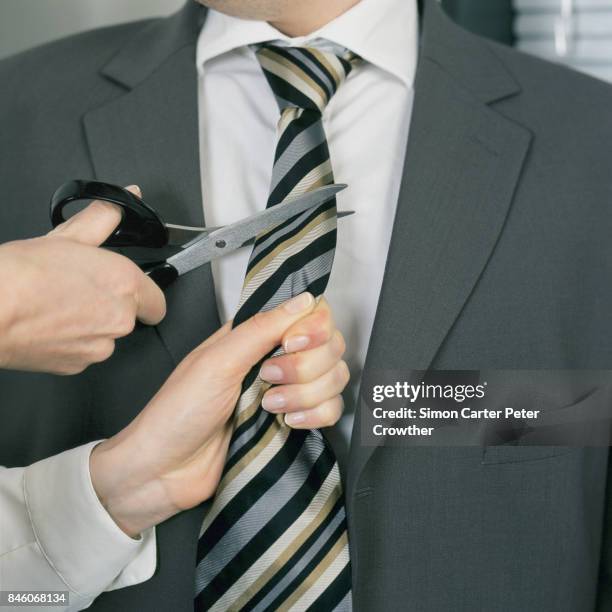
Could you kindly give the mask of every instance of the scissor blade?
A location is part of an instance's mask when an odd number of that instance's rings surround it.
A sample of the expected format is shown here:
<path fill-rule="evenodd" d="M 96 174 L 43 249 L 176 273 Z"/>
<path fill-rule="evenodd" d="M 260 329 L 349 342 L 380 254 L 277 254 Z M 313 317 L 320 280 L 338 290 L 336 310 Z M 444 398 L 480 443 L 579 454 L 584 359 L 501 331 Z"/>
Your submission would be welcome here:
<path fill-rule="evenodd" d="M 319 206 L 332 198 L 348 186 L 343 184 L 336 184 L 322 187 L 298 197 L 288 200 L 266 209 L 248 218 L 223 227 L 195 239 L 180 252 L 166 261 L 175 267 L 179 274 L 183 274 L 200 266 L 216 258 L 231 252 L 239 248 L 263 231 L 279 224 L 312 208 Z"/>
<path fill-rule="evenodd" d="M 165 226 L 168 233 L 168 244 L 175 246 L 182 246 L 196 238 L 200 237 L 200 236 L 209 234 L 214 228 L 188 226 L 166 223 Z"/>
<path fill-rule="evenodd" d="M 216 242 L 220 240 L 226 242 L 225 251 L 232 250 L 238 248 L 248 240 L 269 229 L 289 219 L 326 202 L 348 186 L 346 185 L 336 184 L 323 187 L 270 207 L 246 219 L 228 225 L 210 234 L 210 239 Z"/>
<path fill-rule="evenodd" d="M 340 219 L 355 214 L 355 211 L 343 211 L 337 213 L 337 218 Z M 241 246 L 242 247 L 250 246 L 254 244 L 256 239 L 257 238 L 253 237 L 248 240 L 244 242 Z"/>
<path fill-rule="evenodd" d="M 184 248 L 195 239 L 204 235 L 208 235 L 227 226 L 205 227 L 189 226 L 168 223 L 164 224 L 168 232 L 168 245 L 174 247 L 179 247 Z M 355 214 L 355 211 L 338 211 L 337 216 L 340 219 Z M 247 246 L 253 244 L 256 237 L 252 237 L 240 246 Z"/>

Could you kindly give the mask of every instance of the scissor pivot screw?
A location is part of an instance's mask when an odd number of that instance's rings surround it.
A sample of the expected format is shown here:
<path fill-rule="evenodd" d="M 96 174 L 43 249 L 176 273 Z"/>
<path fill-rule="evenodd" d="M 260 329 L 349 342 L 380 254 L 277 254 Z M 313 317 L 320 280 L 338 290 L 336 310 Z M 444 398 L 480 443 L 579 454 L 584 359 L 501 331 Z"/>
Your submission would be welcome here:
<path fill-rule="evenodd" d="M 224 248 L 228 245 L 227 244 L 225 240 L 218 240 L 217 242 L 216 240 L 215 246 L 218 248 Z"/>

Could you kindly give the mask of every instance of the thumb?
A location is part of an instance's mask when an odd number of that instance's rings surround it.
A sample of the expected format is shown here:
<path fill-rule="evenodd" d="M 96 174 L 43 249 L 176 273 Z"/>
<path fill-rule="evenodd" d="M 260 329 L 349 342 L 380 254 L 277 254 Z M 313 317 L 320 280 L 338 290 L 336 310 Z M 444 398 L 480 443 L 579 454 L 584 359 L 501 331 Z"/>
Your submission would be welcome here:
<path fill-rule="evenodd" d="M 316 304 L 314 297 L 309 293 L 303 293 L 269 311 L 258 313 L 232 330 L 210 347 L 220 362 L 230 363 L 232 367 L 242 373 L 247 371 L 256 364 L 280 343 L 284 333 L 290 326 L 313 310 Z"/>
<path fill-rule="evenodd" d="M 122 220 L 122 212 L 120 207 L 112 203 L 95 200 L 84 209 L 60 225 L 49 233 L 50 236 L 57 236 L 92 246 L 100 246 L 114 231 Z M 141 196 L 140 189 L 136 186 L 130 186 L 126 189 L 136 195 Z"/>

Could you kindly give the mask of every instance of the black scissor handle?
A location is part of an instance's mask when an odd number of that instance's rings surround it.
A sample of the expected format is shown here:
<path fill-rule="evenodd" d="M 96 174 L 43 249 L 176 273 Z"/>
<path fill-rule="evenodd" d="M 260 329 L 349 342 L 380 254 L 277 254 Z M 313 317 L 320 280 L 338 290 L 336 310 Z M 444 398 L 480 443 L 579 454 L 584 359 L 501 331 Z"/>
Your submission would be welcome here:
<path fill-rule="evenodd" d="M 52 196 L 50 204 L 50 215 L 53 228 L 65 221 L 63 210 L 68 204 L 80 200 L 102 200 L 116 204 L 121 207 L 123 215 L 120 224 L 113 234 L 107 239 L 103 246 L 112 247 L 125 247 L 134 246 L 156 248 L 164 247 L 168 242 L 168 232 L 163 222 L 154 209 L 145 203 L 142 199 L 121 187 L 107 183 L 95 181 L 72 180 L 61 185 Z"/>
<path fill-rule="evenodd" d="M 142 263 L 139 265 L 143 272 L 148 276 L 163 290 L 164 290 L 178 278 L 179 274 L 175 267 L 165 261 Z"/>

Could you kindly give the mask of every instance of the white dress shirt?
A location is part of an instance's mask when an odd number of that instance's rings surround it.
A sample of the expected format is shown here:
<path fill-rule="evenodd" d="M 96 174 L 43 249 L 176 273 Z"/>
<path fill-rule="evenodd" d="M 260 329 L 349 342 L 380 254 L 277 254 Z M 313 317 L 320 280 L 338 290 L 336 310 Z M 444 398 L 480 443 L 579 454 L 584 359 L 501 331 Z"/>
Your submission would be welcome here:
<path fill-rule="evenodd" d="M 154 529 L 150 529 L 137 540 L 131 538 L 119 528 L 101 504 L 92 486 L 89 470 L 89 458 L 96 441 L 38 462 L 24 468 L 0 468 L 0 590 L 68 591 L 69 604 L 51 608 L 34 606 L 1 609 L 54 610 L 80 610 L 89 606 L 100 593 L 147 581 L 153 574 L 156 566 L 156 545 Z"/>
<path fill-rule="evenodd" d="M 379 297 L 401 179 L 413 100 L 413 84 L 417 61 L 418 39 L 418 12 L 415 0 L 361 0 L 354 7 L 306 38 L 289 38 L 265 22 L 243 20 L 210 10 L 198 41 L 200 140 L 204 210 L 208 226 L 224 225 L 248 216 L 264 208 L 269 193 L 279 109 L 250 45 L 267 41 L 292 45 L 307 45 L 309 41 L 324 39 L 353 51 L 366 61 L 352 72 L 330 102 L 323 116 L 336 181 L 350 185 L 338 198 L 338 210 L 355 210 L 356 214 L 339 222 L 337 247 L 333 269 L 325 295 L 331 305 L 337 325 L 346 338 L 347 350 L 346 359 L 353 377 L 345 395 L 347 412 L 337 428 L 345 454 L 352 430 L 353 409 Z M 220 316 L 224 322 L 235 315 L 250 249 L 244 249 L 213 262 L 213 274 Z"/>

